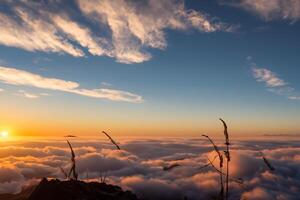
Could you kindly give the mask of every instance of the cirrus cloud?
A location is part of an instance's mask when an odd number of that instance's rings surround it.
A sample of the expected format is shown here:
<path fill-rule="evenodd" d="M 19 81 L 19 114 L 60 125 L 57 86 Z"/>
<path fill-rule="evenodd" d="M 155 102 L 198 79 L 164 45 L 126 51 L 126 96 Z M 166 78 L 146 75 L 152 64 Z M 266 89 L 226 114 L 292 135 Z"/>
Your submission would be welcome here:
<path fill-rule="evenodd" d="M 289 99 L 292 100 L 300 100 L 300 97 L 295 89 L 295 88 L 289 86 L 289 84 L 278 76 L 277 74 L 268 69 L 264 68 L 257 67 L 255 63 L 253 63 L 251 64 L 255 66 L 252 67 L 252 74 L 254 78 L 255 78 L 257 82 L 263 82 L 269 91 L 274 93 L 278 95 L 285 96 Z"/>
<path fill-rule="evenodd" d="M 253 70 L 253 75 L 256 79 L 256 80 L 260 82 L 264 82 L 268 87 L 278 87 L 287 85 L 287 83 L 283 80 L 279 78 L 276 74 L 269 70 L 264 68 L 257 68 L 255 67 L 251 70 Z"/>
<path fill-rule="evenodd" d="M 21 48 L 30 51 L 35 51 L 64 53 L 77 57 L 81 57 L 89 55 L 98 56 L 106 56 L 115 58 L 118 62 L 127 63 L 140 63 L 151 59 L 151 55 L 148 51 L 149 48 L 159 49 L 163 49 L 167 48 L 166 29 L 179 30 L 188 30 L 192 29 L 207 33 L 219 31 L 230 32 L 234 31 L 238 27 L 227 24 L 203 12 L 185 8 L 184 0 L 168 0 L 164 1 L 156 0 L 137 1 L 115 0 L 76 0 L 72 1 L 73 7 L 66 8 L 65 1 L 14 1 L 4 0 L 0 5 L 4 7 L 4 11 L 0 11 L 0 44 L 12 47 Z"/>
<path fill-rule="evenodd" d="M 297 0 L 235 0 L 231 1 L 223 1 L 224 4 L 240 7 L 248 11 L 252 12 L 256 14 L 263 19 L 267 21 L 278 19 L 296 21 L 300 19 L 300 2 Z"/>
<path fill-rule="evenodd" d="M 63 80 L 62 79 L 50 78 L 22 70 L 6 67 L 0 66 L 0 82 L 13 85 L 17 85 L 28 86 L 45 89 L 62 91 L 81 95 L 95 98 L 99 98 L 106 99 L 114 101 L 122 101 L 136 103 L 141 103 L 144 99 L 140 96 L 126 91 L 101 88 L 103 89 L 88 89 L 80 88 L 80 84 L 76 82 Z M 38 98 L 38 95 L 31 94 L 21 91 L 22 95 L 29 98 Z"/>

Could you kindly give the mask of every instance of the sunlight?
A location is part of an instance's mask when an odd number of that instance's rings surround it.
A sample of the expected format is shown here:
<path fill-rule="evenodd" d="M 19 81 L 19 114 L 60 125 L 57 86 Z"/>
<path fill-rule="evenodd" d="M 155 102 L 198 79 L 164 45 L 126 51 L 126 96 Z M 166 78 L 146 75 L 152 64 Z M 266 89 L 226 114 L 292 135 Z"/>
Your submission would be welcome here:
<path fill-rule="evenodd" d="M 8 131 L 2 131 L 0 132 L 0 136 L 3 140 L 4 139 L 8 138 L 9 134 Z"/>

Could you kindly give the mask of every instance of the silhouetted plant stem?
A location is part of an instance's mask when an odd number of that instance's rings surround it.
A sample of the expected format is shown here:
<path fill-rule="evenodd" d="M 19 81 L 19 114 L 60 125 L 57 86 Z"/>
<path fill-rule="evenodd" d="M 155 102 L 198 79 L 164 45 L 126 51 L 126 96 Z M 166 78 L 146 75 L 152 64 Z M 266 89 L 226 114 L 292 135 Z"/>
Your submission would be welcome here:
<path fill-rule="evenodd" d="M 70 148 L 71 152 L 71 156 L 72 166 L 68 174 L 69 179 L 71 177 L 71 173 L 73 175 L 73 179 L 77 180 L 78 179 L 78 175 L 76 171 L 76 165 L 75 154 L 71 145 L 69 141 L 67 139 L 67 142 Z"/>
<path fill-rule="evenodd" d="M 209 158 L 207 158 L 209 162 L 208 164 L 214 168 L 218 173 L 224 175 L 222 176 L 226 176 L 226 174 L 222 172 L 218 169 L 216 169 L 218 168 L 214 166 L 213 162 L 214 160 L 211 161 Z M 243 184 L 243 179 L 241 178 L 230 178 L 230 180 L 235 182 L 239 184 Z M 204 165 L 204 166 L 199 169 L 201 169 L 205 167 L 207 167 L 207 165 Z"/>
<path fill-rule="evenodd" d="M 219 161 L 220 173 L 221 171 L 220 176 L 220 185 L 221 187 L 220 192 L 220 196 L 222 200 L 224 199 L 224 191 L 223 176 L 222 167 L 223 169 L 223 156 L 219 150 L 218 146 L 216 145 L 210 137 L 206 135 L 202 135 L 202 136 L 207 138 L 213 146 L 219 158 Z M 210 160 L 208 161 L 212 162 Z M 212 165 L 213 167 L 213 165 L 211 162 Z"/>
<path fill-rule="evenodd" d="M 229 183 L 229 160 L 227 157 L 226 162 L 227 171 L 226 174 L 226 200 L 228 200 L 229 194 L 228 181 Z M 227 150 L 226 150 L 228 154 L 229 152 L 229 145 L 225 145 L 227 146 Z"/>
<path fill-rule="evenodd" d="M 229 137 L 227 129 L 227 125 L 225 121 L 224 120 L 220 118 L 220 120 L 223 124 L 224 128 L 224 133 L 225 139 L 226 151 L 223 153 L 225 153 L 226 161 L 226 190 L 225 196 L 226 200 L 228 200 L 229 196 L 229 186 L 228 188 L 229 182 L 229 168 L 230 156 L 229 145 L 230 145 L 229 141 Z"/>
<path fill-rule="evenodd" d="M 107 133 L 104 131 L 101 132 L 106 135 L 108 137 L 112 144 L 114 144 L 118 150 L 121 150 L 120 146 L 119 146 L 115 140 Z"/>

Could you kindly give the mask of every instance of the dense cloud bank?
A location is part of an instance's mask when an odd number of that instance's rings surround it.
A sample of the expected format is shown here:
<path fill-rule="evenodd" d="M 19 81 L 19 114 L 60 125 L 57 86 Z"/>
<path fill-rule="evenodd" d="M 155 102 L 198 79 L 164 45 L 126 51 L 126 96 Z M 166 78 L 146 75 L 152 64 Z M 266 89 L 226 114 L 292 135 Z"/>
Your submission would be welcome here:
<path fill-rule="evenodd" d="M 104 140 L 91 140 L 75 139 L 71 140 L 77 157 L 77 168 L 80 179 L 98 180 L 106 174 L 108 183 L 121 185 L 124 189 L 133 190 L 138 196 L 153 199 L 182 199 L 186 196 L 190 199 L 208 199 L 219 193 L 219 175 L 212 167 L 200 168 L 208 162 L 207 158 L 213 159 L 215 155 L 211 146 L 205 139 L 180 139 L 141 139 L 119 140 L 122 151 L 115 150 L 114 146 Z M 296 200 L 300 191 L 300 148 L 299 141 L 289 141 L 283 140 L 269 141 L 265 140 L 249 141 L 232 141 L 232 159 L 230 167 L 230 175 L 232 179 L 230 183 L 230 199 L 265 200 Z M 70 166 L 70 153 L 66 142 L 61 140 L 14 142 L 0 143 L 0 193 L 17 193 L 25 186 L 36 182 L 42 177 L 64 178 L 60 170 L 61 165 L 67 171 Z M 262 159 L 263 154 L 277 170 L 269 171 Z M 175 163 L 181 165 L 168 171 L 163 170 L 163 166 L 169 166 Z M 235 182 L 238 177 L 244 180 L 243 184 Z M 217 158 L 213 163 L 218 166 Z M 222 141 L 216 141 L 222 146 Z"/>

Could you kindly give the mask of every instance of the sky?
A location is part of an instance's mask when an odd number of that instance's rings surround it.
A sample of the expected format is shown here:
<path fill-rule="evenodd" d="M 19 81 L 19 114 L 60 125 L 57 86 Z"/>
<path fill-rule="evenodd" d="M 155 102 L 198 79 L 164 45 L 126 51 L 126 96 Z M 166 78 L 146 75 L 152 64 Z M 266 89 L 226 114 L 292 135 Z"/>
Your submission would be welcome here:
<path fill-rule="evenodd" d="M 71 133 L 82 136 L 96 135 L 104 129 L 118 136 L 196 136 L 203 133 L 212 134 L 221 134 L 222 124 L 218 121 L 219 117 L 225 118 L 230 128 L 231 134 L 239 136 L 248 136 L 264 134 L 300 134 L 299 117 L 300 107 L 299 54 L 300 46 L 299 33 L 300 4 L 296 0 L 205 0 L 201 1 L 183 0 L 145 0 L 141 1 L 109 0 L 83 0 L 65 1 L 55 0 L 33 1 L 26 0 L 20 1 L 3 0 L 0 4 L 0 130 L 7 131 L 14 136 L 60 136 Z"/>

